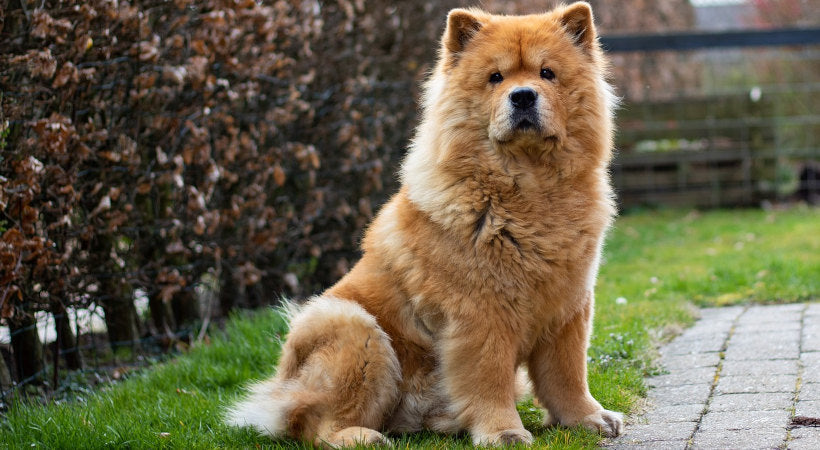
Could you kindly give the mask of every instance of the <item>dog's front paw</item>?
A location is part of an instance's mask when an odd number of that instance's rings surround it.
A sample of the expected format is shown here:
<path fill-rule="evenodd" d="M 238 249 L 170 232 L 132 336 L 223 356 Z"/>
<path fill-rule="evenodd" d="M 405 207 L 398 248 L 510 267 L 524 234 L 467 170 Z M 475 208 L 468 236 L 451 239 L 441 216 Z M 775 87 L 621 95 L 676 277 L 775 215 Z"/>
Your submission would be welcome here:
<path fill-rule="evenodd" d="M 503 446 L 521 443 L 522 444 L 532 444 L 533 438 L 531 433 L 525 429 L 521 428 L 522 429 L 509 429 L 484 435 L 478 435 L 473 438 L 474 444 L 482 446 Z"/>
<path fill-rule="evenodd" d="M 623 430 L 623 417 L 622 413 L 602 409 L 592 414 L 588 415 L 581 420 L 581 424 L 587 428 L 599 432 L 607 437 L 615 437 L 621 434 Z"/>

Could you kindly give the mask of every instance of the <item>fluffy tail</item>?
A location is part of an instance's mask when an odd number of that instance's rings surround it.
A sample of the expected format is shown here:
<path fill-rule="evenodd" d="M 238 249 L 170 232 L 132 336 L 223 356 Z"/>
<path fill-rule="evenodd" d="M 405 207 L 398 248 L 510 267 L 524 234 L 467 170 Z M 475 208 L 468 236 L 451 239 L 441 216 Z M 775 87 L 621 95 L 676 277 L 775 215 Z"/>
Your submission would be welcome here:
<path fill-rule="evenodd" d="M 274 438 L 284 435 L 315 443 L 333 441 L 332 434 L 342 427 L 359 426 L 376 429 L 380 427 L 386 413 L 390 411 L 397 400 L 400 375 L 399 365 L 389 339 L 372 316 L 356 303 L 332 297 L 315 297 L 299 308 L 290 305 L 285 308 L 290 320 L 290 331 L 283 347 L 281 360 L 275 377 L 252 386 L 248 396 L 229 409 L 226 418 L 227 424 L 252 427 L 261 433 Z"/>
<path fill-rule="evenodd" d="M 226 424 L 242 427 L 250 427 L 262 434 L 275 438 L 287 435 L 298 437 L 303 435 L 305 431 L 317 428 L 320 420 L 319 406 L 327 401 L 327 396 L 320 393 L 307 391 L 297 382 L 291 381 L 282 381 L 275 377 L 249 387 L 249 395 L 229 409 L 226 415 Z"/>

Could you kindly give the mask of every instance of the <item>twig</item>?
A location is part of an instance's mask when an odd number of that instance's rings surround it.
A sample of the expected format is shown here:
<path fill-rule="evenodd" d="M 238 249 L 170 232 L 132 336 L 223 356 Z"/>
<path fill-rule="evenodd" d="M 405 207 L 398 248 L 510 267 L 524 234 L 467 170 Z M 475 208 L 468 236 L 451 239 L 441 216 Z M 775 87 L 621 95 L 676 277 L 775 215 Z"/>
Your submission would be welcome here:
<path fill-rule="evenodd" d="M 26 6 L 26 4 L 27 0 L 20 0 L 21 9 L 22 9 L 26 18 L 27 23 L 30 24 L 31 21 L 30 14 Z"/>
<path fill-rule="evenodd" d="M 211 306 L 209 305 L 207 309 L 207 314 L 204 319 L 203 322 L 202 326 L 199 333 L 198 334 L 197 338 L 197 342 L 202 342 L 210 322 L 210 312 Z"/>

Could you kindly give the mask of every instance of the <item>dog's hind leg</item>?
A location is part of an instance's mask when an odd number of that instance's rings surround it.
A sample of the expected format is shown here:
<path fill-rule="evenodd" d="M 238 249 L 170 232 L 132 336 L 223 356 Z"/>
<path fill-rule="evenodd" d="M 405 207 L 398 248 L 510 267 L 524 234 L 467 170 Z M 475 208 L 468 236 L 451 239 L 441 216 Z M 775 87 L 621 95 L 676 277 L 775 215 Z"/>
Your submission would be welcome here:
<path fill-rule="evenodd" d="M 396 405 L 401 374 L 397 359 L 389 338 L 376 322 L 375 318 L 354 302 L 327 296 L 313 298 L 300 308 L 294 308 L 290 324 L 291 329 L 282 350 L 282 356 L 276 377 L 254 386 L 249 397 L 229 411 L 228 422 L 240 426 L 250 426 L 272 437 L 286 435 L 319 445 L 335 447 L 384 442 L 388 440 L 376 430 L 381 428 L 386 417 Z"/>

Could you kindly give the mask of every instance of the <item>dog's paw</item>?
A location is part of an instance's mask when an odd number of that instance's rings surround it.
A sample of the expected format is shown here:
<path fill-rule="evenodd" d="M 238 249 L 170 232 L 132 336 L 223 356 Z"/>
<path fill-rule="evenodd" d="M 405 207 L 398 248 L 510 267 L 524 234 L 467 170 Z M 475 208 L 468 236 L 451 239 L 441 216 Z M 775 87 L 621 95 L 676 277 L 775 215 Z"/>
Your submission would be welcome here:
<path fill-rule="evenodd" d="M 583 418 L 580 423 L 587 428 L 599 432 L 607 437 L 615 437 L 621 434 L 623 430 L 623 416 L 621 413 L 602 409 Z"/>
<path fill-rule="evenodd" d="M 372 445 L 381 445 L 392 446 L 391 441 L 378 431 L 367 428 L 354 426 L 343 429 L 333 434 L 327 439 L 320 440 L 324 447 L 336 448 L 341 448 Z"/>
<path fill-rule="evenodd" d="M 560 424 L 559 419 L 548 410 L 542 407 L 543 416 L 544 418 L 542 422 L 544 426 L 549 427 L 555 426 Z"/>
<path fill-rule="evenodd" d="M 525 429 L 521 428 L 522 429 L 509 429 L 489 434 L 477 436 L 473 438 L 474 444 L 482 446 L 503 446 L 517 444 L 532 444 L 533 438 L 531 433 Z"/>

